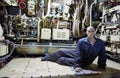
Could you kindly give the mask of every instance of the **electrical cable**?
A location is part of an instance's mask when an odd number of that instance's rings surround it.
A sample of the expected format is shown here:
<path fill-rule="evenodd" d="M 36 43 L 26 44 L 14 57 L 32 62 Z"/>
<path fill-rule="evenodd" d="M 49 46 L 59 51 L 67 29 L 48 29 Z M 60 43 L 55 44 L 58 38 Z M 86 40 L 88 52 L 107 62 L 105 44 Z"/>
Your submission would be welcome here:
<path fill-rule="evenodd" d="M 8 40 L 6 40 L 2 42 L 5 42 L 7 44 L 11 44 L 9 45 L 13 47 L 12 48 L 9 54 L 8 54 L 4 56 L 0 57 L 0 61 L 1 61 L 5 60 L 11 56 L 15 48 L 15 44 L 12 42 Z"/>

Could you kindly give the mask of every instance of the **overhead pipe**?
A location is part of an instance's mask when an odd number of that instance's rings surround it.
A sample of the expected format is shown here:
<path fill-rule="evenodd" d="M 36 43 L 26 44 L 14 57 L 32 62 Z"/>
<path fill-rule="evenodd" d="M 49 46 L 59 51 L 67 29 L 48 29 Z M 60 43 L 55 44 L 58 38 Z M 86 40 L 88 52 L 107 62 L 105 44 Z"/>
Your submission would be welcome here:
<path fill-rule="evenodd" d="M 48 5 L 47 8 L 48 6 L 47 10 L 47 14 L 44 16 L 49 16 L 50 12 L 51 4 L 51 0 L 48 1 Z"/>
<path fill-rule="evenodd" d="M 95 1 L 91 4 L 90 9 L 90 26 L 92 26 L 92 11 L 93 5 L 97 3 L 97 0 L 93 0 Z"/>
<path fill-rule="evenodd" d="M 87 19 L 88 11 L 89 11 L 88 8 L 88 0 L 86 0 L 85 13 L 84 20 L 83 18 L 82 24 L 82 28 L 85 28 L 85 24 L 84 26 L 85 20 L 87 20 L 86 17 Z"/>

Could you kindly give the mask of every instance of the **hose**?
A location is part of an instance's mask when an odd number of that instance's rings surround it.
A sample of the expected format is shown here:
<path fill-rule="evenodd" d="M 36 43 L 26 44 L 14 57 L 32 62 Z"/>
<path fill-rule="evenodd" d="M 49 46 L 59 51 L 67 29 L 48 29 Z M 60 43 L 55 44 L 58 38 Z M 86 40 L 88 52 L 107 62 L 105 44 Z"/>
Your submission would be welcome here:
<path fill-rule="evenodd" d="M 6 55 L 2 57 L 0 57 L 0 61 L 1 61 L 5 60 L 11 56 L 15 48 L 15 44 L 12 42 L 8 40 L 3 41 L 7 44 L 11 44 L 9 45 L 13 47 L 12 48 L 9 54 Z"/>

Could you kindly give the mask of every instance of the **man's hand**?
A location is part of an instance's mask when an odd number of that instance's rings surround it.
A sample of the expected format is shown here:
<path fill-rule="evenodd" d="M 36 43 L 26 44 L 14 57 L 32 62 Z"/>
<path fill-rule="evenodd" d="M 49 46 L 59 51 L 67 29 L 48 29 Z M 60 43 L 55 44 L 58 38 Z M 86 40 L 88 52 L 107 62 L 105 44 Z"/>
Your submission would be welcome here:
<path fill-rule="evenodd" d="M 82 71 L 82 68 L 81 67 L 77 67 L 76 66 L 75 71 L 78 72 Z"/>

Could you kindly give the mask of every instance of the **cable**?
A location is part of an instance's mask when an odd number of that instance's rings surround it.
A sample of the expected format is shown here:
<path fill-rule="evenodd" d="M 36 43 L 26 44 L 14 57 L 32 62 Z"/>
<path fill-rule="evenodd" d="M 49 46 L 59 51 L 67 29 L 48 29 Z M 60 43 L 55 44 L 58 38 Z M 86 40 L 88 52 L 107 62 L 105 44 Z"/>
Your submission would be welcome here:
<path fill-rule="evenodd" d="M 12 48 L 9 54 L 2 57 L 0 57 L 0 61 L 1 61 L 5 60 L 11 56 L 15 48 L 15 44 L 12 42 L 8 40 L 3 41 L 7 44 L 11 44 L 9 45 L 13 47 Z"/>

